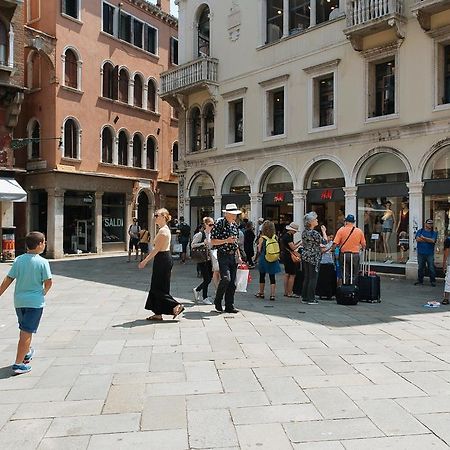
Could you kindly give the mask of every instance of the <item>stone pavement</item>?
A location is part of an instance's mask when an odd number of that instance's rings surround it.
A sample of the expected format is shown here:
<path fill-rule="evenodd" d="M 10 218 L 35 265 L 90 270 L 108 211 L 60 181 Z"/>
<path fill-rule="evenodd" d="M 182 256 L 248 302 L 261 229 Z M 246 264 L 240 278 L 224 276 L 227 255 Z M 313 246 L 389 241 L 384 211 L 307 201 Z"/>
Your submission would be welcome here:
<path fill-rule="evenodd" d="M 248 294 L 236 294 L 236 305 L 242 312 L 236 315 L 211 313 L 211 307 L 192 305 L 192 287 L 197 281 L 194 265 L 175 264 L 173 275 L 173 294 L 186 302 L 186 311 L 180 321 L 145 322 L 144 303 L 151 270 L 139 271 L 134 263 L 127 264 L 123 256 L 51 262 L 55 284 L 49 295 L 41 327 L 34 341 L 36 353 L 31 374 L 10 377 L 10 366 L 15 354 L 17 331 L 11 289 L 0 300 L 0 449 L 129 449 L 140 445 L 147 449 L 237 449 L 242 448 L 335 450 L 340 449 L 445 449 L 450 445 L 450 314 L 448 306 L 430 310 L 422 306 L 426 300 L 441 298 L 442 287 L 415 287 L 403 280 L 383 278 L 383 303 L 344 307 L 323 300 L 317 307 L 278 297 L 276 302 L 255 299 L 257 271 Z M 0 277 L 6 274 L 8 265 L 0 265 Z"/>

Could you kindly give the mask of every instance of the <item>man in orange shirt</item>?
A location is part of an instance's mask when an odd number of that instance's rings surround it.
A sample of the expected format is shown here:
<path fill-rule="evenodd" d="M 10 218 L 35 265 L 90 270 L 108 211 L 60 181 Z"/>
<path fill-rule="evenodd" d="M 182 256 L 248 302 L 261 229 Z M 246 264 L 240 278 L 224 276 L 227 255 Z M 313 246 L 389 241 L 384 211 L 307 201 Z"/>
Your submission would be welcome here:
<path fill-rule="evenodd" d="M 353 283 L 355 283 L 355 278 L 359 271 L 360 258 L 359 255 L 360 250 L 366 248 L 366 242 L 363 231 L 355 226 L 355 217 L 349 213 L 345 219 L 344 226 L 338 230 L 333 241 L 333 248 L 338 245 L 340 248 L 340 254 L 339 261 L 343 274 L 344 253 L 353 254 Z M 351 271 L 350 267 L 351 261 L 351 256 L 346 257 L 345 277 L 344 284 L 349 284 Z"/>

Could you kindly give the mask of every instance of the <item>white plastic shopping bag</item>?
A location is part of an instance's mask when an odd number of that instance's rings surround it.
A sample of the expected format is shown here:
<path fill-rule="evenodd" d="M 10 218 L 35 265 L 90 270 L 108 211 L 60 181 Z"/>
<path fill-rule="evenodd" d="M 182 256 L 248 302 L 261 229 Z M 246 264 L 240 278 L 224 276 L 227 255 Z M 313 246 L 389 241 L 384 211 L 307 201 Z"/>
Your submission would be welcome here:
<path fill-rule="evenodd" d="M 244 265 L 239 265 L 237 270 L 236 279 L 236 292 L 242 292 L 246 293 L 247 292 L 247 288 L 249 277 L 249 271 L 248 266 Z"/>

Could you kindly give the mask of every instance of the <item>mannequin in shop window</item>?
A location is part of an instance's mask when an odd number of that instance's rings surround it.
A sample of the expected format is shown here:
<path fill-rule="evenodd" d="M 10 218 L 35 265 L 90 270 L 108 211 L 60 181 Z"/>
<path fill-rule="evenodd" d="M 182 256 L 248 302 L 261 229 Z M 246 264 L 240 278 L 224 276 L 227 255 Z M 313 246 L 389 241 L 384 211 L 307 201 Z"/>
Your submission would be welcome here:
<path fill-rule="evenodd" d="M 406 199 L 403 199 L 400 206 L 400 209 L 396 231 L 398 238 L 398 247 L 400 251 L 400 262 L 402 263 L 406 262 L 406 254 L 409 248 L 409 207 Z"/>
<path fill-rule="evenodd" d="M 385 263 L 392 263 L 391 247 L 390 242 L 390 238 L 395 227 L 396 220 L 395 219 L 395 215 L 391 208 L 393 204 L 389 201 L 386 201 L 385 208 L 386 208 L 382 217 L 382 224 L 383 246 L 385 254 Z"/>

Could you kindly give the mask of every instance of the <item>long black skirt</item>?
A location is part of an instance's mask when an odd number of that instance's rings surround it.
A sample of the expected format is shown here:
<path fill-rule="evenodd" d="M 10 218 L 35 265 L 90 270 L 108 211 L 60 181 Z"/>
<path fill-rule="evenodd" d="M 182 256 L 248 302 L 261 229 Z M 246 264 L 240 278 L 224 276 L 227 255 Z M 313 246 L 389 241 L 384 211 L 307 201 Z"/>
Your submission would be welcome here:
<path fill-rule="evenodd" d="M 173 314 L 173 308 L 180 304 L 170 295 L 170 280 L 173 263 L 171 255 L 169 251 L 165 252 L 160 252 L 155 256 L 153 264 L 153 269 L 150 288 L 145 307 L 145 309 L 153 311 L 156 315 L 166 314 L 169 315 Z"/>

